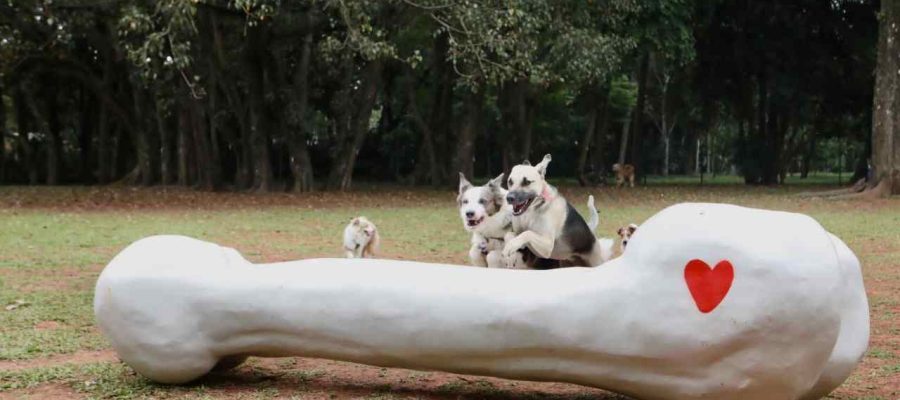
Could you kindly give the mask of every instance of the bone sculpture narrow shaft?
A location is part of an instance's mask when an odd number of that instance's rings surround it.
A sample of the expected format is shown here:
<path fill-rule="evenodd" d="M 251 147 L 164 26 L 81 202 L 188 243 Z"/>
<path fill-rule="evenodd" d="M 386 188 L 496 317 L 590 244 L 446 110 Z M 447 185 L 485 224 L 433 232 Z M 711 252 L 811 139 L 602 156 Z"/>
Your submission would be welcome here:
<path fill-rule="evenodd" d="M 165 383 L 183 383 L 202 377 L 218 363 L 233 363 L 248 355 L 321 357 L 389 367 L 436 370 L 530 380 L 573 382 L 649 399 L 814 399 L 825 395 L 845 380 L 865 352 L 869 336 L 868 309 L 859 264 L 852 252 L 811 218 L 802 215 L 715 204 L 682 204 L 665 209 L 641 225 L 623 256 L 597 267 L 536 271 L 490 269 L 385 260 L 317 259 L 261 265 L 251 264 L 232 249 L 180 236 L 157 236 L 139 240 L 114 257 L 97 282 L 94 305 L 98 324 L 124 362 L 149 379 Z"/>

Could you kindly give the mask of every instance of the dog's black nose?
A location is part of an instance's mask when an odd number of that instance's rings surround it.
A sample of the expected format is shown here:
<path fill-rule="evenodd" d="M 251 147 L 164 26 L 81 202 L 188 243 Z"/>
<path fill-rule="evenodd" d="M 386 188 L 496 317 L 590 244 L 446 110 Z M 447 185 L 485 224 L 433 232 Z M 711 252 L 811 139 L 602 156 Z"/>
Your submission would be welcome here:
<path fill-rule="evenodd" d="M 474 217 L 474 214 L 476 214 L 472 211 L 467 211 L 465 215 L 466 215 L 466 217 L 470 218 Z"/>

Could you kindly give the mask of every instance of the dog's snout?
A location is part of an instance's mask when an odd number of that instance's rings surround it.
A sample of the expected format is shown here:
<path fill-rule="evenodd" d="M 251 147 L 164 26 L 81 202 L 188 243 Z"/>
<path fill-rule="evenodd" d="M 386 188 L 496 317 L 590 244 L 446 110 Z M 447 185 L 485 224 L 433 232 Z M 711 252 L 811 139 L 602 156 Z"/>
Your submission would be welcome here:
<path fill-rule="evenodd" d="M 516 199 L 516 197 L 512 194 L 508 194 L 506 198 L 506 201 L 509 203 L 514 203 Z"/>
<path fill-rule="evenodd" d="M 475 214 L 474 211 L 468 211 L 465 213 L 466 217 L 470 218 L 474 217 Z"/>

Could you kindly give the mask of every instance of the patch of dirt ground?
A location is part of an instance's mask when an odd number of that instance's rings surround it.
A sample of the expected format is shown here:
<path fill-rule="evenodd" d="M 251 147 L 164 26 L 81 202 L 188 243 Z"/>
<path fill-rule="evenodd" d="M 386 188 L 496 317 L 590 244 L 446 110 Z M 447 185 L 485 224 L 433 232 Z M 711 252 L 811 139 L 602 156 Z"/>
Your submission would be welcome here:
<path fill-rule="evenodd" d="M 28 389 L 15 390 L 4 392 L 0 392 L 0 400 L 61 400 L 80 399 L 84 397 L 67 386 L 63 384 L 55 384 L 47 384 Z"/>
<path fill-rule="evenodd" d="M 55 366 L 67 364 L 83 364 L 99 362 L 110 362 L 118 360 L 115 352 L 110 349 L 105 350 L 93 351 L 78 351 L 74 353 L 53 355 L 49 357 L 21 360 L 12 360 L 0 361 L 0 371 L 19 371 L 29 369 Z"/>

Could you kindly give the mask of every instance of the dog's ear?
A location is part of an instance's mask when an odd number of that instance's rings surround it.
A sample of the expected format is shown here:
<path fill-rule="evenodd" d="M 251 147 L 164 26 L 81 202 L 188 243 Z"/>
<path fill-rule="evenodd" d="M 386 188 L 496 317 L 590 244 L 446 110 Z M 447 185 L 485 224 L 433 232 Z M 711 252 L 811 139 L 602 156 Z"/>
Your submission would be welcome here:
<path fill-rule="evenodd" d="M 546 154 L 540 163 L 538 163 L 535 167 L 542 177 L 545 177 L 546 173 L 547 167 L 552 159 L 551 155 L 550 154 Z"/>
<path fill-rule="evenodd" d="M 459 172 L 459 193 L 461 194 L 467 190 L 472 187 L 472 184 L 466 179 L 464 174 L 461 172 Z"/>
<path fill-rule="evenodd" d="M 504 175 L 502 172 L 500 175 L 490 180 L 487 184 L 489 190 L 490 190 L 494 197 L 493 201 L 498 205 L 502 205 L 505 199 L 507 192 L 502 186 Z"/>
<path fill-rule="evenodd" d="M 526 159 L 520 164 L 526 166 L 531 166 L 530 160 Z"/>
<path fill-rule="evenodd" d="M 359 217 L 354 217 L 351 221 L 353 226 L 359 226 L 360 222 Z"/>
<path fill-rule="evenodd" d="M 621 237 L 623 236 L 623 228 L 621 227 L 617 229 L 617 235 Z"/>
<path fill-rule="evenodd" d="M 487 185 L 493 188 L 498 188 L 502 186 L 504 175 L 502 172 L 500 175 L 488 181 Z"/>
<path fill-rule="evenodd" d="M 636 230 L 639 227 L 635 224 L 630 224 L 628 227 L 629 234 L 633 234 Z"/>

